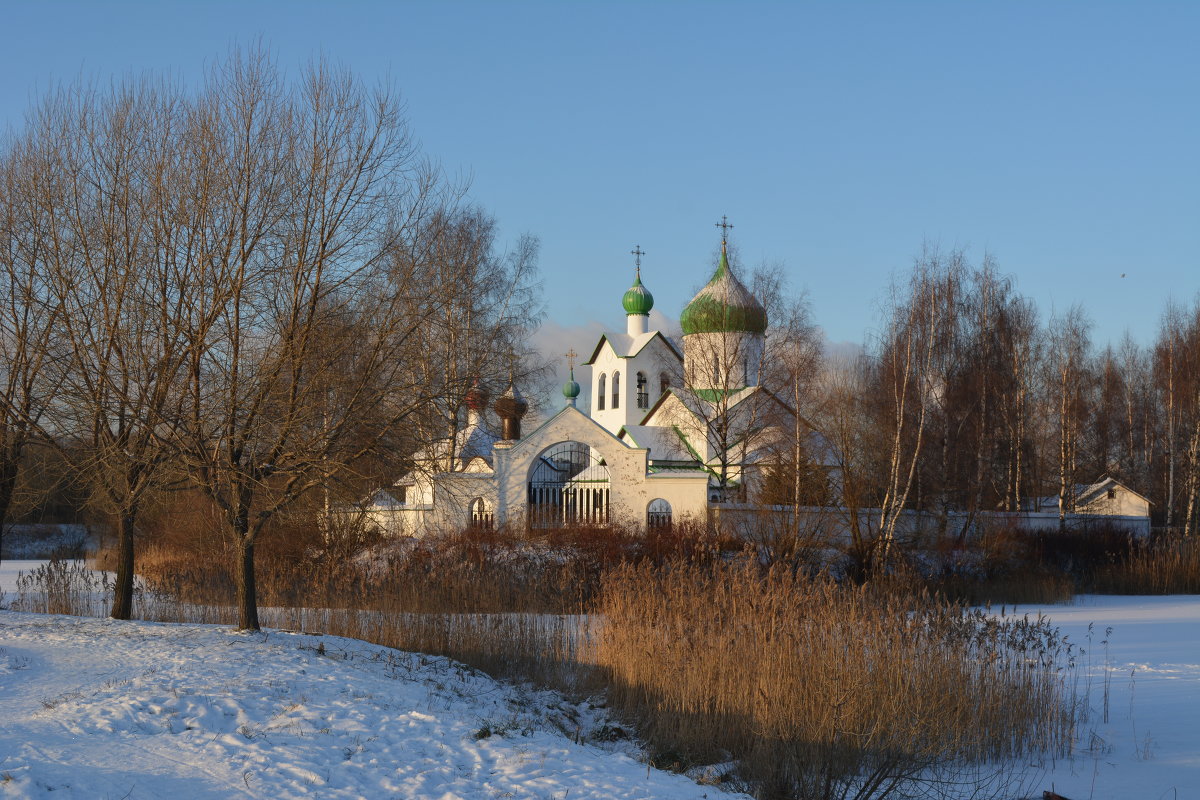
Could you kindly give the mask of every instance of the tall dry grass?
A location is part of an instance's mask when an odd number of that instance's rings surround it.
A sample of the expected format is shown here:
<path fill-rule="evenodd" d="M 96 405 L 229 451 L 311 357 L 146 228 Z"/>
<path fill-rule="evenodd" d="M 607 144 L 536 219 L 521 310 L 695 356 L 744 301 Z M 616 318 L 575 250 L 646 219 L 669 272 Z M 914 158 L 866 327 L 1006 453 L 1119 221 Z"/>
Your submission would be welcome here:
<path fill-rule="evenodd" d="M 16 593 L 8 604 L 13 610 L 37 613 L 85 616 L 98 616 L 107 613 L 111 605 L 113 582 L 108 573 L 90 571 L 81 561 L 56 559 L 35 568 L 29 572 L 19 574 L 16 583 Z M 142 592 L 135 592 L 141 600 Z"/>
<path fill-rule="evenodd" d="M 1014 759 L 1034 753 L 1063 752 L 1072 745 L 1076 710 L 1061 673 L 1068 654 L 1053 630 L 1037 622 L 1000 622 L 976 611 L 863 587 L 849 588 L 775 568 L 763 571 L 754 564 L 705 566 L 679 563 L 667 567 L 623 566 L 606 575 L 599 613 L 605 621 L 598 635 L 597 663 L 607 671 L 611 701 L 638 720 L 640 730 L 664 753 L 705 764 L 734 756 L 742 776 L 764 796 L 805 798 L 878 797 L 921 783 L 933 770 Z"/>
<path fill-rule="evenodd" d="M 1170 536 L 1160 538 L 1140 546 L 1131 546 L 1125 557 L 1118 561 L 1098 567 L 1085 584 L 1090 591 L 1115 594 L 1200 594 L 1200 541 L 1194 537 Z"/>
<path fill-rule="evenodd" d="M 498 676 L 532 680 L 568 690 L 584 690 L 593 685 L 589 632 L 593 626 L 590 614 L 605 572 L 621 562 L 658 564 L 677 557 L 704 564 L 743 544 L 701 529 L 679 526 L 647 535 L 615 528 L 554 529 L 518 534 L 508 531 L 471 530 L 444 537 L 412 540 L 351 552 L 314 546 L 297 549 L 282 535 L 261 551 L 257 566 L 261 621 L 267 626 L 352 637 L 401 649 L 449 656 Z M 138 573 L 147 591 L 134 601 L 137 615 L 150 620 L 236 624 L 235 586 L 227 566 L 233 562 L 212 539 L 170 540 L 144 547 L 138 556 Z M 94 564 L 102 568 L 107 554 L 99 553 Z"/>

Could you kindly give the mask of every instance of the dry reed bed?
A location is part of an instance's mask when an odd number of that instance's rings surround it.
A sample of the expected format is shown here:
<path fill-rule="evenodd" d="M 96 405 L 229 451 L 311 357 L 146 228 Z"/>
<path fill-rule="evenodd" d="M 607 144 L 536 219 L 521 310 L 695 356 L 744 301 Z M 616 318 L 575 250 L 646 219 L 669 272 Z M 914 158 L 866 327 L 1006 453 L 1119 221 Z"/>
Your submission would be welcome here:
<path fill-rule="evenodd" d="M 737 757 L 741 774 L 763 793 L 792 797 L 867 796 L 941 765 L 1003 761 L 1032 753 L 1063 752 L 1071 747 L 1077 716 L 1061 672 L 1067 653 L 1052 629 L 1037 621 L 1003 623 L 966 609 L 863 588 L 845 588 L 774 567 L 764 572 L 752 565 L 705 568 L 680 563 L 669 568 L 622 567 L 607 575 L 599 612 L 605 620 L 598 642 L 598 664 L 608 671 L 611 701 L 638 719 L 641 729 L 661 750 L 701 762 Z"/>
<path fill-rule="evenodd" d="M 1121 563 L 1107 565 L 1097 571 L 1088 583 L 1088 588 L 1099 593 L 1128 594 L 1200 594 L 1200 541 L 1194 537 L 1174 536 L 1160 539 L 1140 548 L 1134 548 Z"/>

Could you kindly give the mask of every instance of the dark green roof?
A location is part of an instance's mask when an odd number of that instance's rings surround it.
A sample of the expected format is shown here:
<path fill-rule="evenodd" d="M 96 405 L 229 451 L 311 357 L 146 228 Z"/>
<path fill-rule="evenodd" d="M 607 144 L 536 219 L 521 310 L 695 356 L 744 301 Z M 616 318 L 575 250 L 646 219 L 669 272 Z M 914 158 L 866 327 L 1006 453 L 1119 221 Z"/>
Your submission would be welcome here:
<path fill-rule="evenodd" d="M 679 321 L 684 335 L 717 332 L 738 332 L 765 333 L 767 326 L 766 311 L 749 290 L 744 287 L 733 274 L 728 263 L 726 249 L 723 243 L 718 267 L 712 278 L 683 310 Z"/>

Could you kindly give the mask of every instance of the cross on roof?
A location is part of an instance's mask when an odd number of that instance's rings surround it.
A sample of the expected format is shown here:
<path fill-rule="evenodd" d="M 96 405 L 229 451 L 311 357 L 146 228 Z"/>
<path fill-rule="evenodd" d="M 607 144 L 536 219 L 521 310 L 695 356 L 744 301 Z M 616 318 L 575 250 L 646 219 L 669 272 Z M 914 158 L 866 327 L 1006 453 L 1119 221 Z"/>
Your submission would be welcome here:
<path fill-rule="evenodd" d="M 722 229 L 722 241 L 724 244 L 727 240 L 727 236 L 728 230 L 733 228 L 734 225 L 727 223 L 727 215 L 723 215 L 721 223 L 715 223 L 715 226 Z"/>
<path fill-rule="evenodd" d="M 637 275 L 640 279 L 640 268 L 641 256 L 645 254 L 645 251 L 641 251 L 640 245 L 635 245 L 635 249 L 630 253 L 635 255 L 635 262 Z"/>
<path fill-rule="evenodd" d="M 568 361 L 569 367 L 572 371 L 575 364 L 575 360 L 578 356 L 578 353 L 575 352 L 573 348 L 571 348 L 564 354 Z"/>

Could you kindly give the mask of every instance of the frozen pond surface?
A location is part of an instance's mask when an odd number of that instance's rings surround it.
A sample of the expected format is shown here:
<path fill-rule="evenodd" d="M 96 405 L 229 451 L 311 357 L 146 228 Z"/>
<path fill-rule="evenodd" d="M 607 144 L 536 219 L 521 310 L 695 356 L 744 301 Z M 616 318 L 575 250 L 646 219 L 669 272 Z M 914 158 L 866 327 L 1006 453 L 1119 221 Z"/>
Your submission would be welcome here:
<path fill-rule="evenodd" d="M 1050 765 L 1041 788 L 1053 787 L 1071 800 L 1171 800 L 1200 797 L 1200 596 L 1119 596 L 1081 595 L 1073 604 L 1018 608 L 1018 615 L 1043 613 L 1084 653 L 1078 655 L 1080 690 L 1088 696 L 1092 717 L 1084 727 L 1075 757 Z M 1104 721 L 1105 676 L 1108 680 L 1108 722 Z"/>

